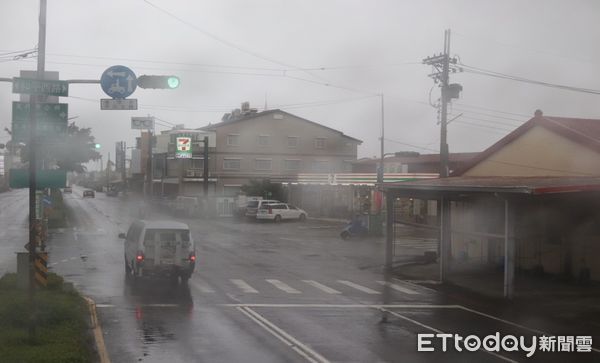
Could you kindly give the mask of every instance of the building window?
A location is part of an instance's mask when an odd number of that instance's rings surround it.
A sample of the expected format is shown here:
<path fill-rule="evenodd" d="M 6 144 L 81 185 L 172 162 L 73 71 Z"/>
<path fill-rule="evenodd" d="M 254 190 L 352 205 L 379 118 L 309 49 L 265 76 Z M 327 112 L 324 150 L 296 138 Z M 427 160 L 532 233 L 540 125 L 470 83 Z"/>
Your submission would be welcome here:
<path fill-rule="evenodd" d="M 342 171 L 345 172 L 352 172 L 353 165 L 352 162 L 353 161 L 345 160 L 342 163 Z"/>
<path fill-rule="evenodd" d="M 191 162 L 191 169 L 203 169 L 204 165 L 204 160 L 202 159 L 192 159 Z"/>
<path fill-rule="evenodd" d="M 327 173 L 330 171 L 329 166 L 329 161 L 325 160 L 317 160 L 312 162 L 312 171 L 318 173 Z"/>
<path fill-rule="evenodd" d="M 287 144 L 289 148 L 294 148 L 298 147 L 299 143 L 299 137 L 293 136 L 288 136 L 287 140 Z"/>
<path fill-rule="evenodd" d="M 241 159 L 237 158 L 225 158 L 223 162 L 223 169 L 226 170 L 240 170 L 241 166 Z"/>
<path fill-rule="evenodd" d="M 230 146 L 239 146 L 239 141 L 240 135 L 238 134 L 231 134 L 227 135 L 227 145 Z"/>
<path fill-rule="evenodd" d="M 272 159 L 255 159 L 255 169 L 258 170 L 271 170 L 272 168 Z"/>
<path fill-rule="evenodd" d="M 285 160 L 284 161 L 284 170 L 291 171 L 299 170 L 301 161 L 296 159 L 287 159 Z"/>
<path fill-rule="evenodd" d="M 326 139 L 324 138 L 316 138 L 315 141 L 315 148 L 318 149 L 325 149 L 326 145 Z"/>
<path fill-rule="evenodd" d="M 257 144 L 260 146 L 268 146 L 269 144 L 269 135 L 259 135 L 257 139 Z"/>

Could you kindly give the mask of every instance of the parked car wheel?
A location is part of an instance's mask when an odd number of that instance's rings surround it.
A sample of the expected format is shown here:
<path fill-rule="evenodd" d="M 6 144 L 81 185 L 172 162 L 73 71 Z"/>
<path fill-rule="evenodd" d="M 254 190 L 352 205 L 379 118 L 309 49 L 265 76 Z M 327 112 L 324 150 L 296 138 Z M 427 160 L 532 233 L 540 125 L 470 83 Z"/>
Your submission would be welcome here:
<path fill-rule="evenodd" d="M 343 231 L 340 233 L 340 237 L 344 240 L 346 240 L 350 238 L 350 233 L 347 231 Z"/>
<path fill-rule="evenodd" d="M 280 215 L 276 215 L 274 218 L 274 223 L 280 223 L 282 219 Z"/>
<path fill-rule="evenodd" d="M 299 219 L 300 222 L 302 222 L 306 221 L 306 215 L 304 214 L 300 214 Z"/>

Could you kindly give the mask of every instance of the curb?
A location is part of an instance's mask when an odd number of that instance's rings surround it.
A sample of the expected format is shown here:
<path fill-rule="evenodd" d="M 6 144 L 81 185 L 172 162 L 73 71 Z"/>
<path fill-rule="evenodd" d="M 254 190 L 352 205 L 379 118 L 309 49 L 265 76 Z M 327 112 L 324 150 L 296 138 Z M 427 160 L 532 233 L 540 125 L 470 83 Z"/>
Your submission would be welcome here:
<path fill-rule="evenodd" d="M 88 297 L 84 297 L 84 298 L 88 304 L 88 307 L 90 312 L 90 316 L 94 337 L 95 343 L 99 358 L 99 363 L 111 363 L 106 348 L 104 341 L 101 327 L 98 321 L 96 310 L 96 304 L 92 299 Z"/>

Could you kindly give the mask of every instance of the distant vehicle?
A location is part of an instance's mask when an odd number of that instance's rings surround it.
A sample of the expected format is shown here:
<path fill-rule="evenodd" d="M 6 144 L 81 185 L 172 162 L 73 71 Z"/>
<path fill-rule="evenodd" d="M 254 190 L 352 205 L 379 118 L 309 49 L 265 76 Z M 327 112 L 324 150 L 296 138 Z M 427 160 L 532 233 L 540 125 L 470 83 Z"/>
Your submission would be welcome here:
<path fill-rule="evenodd" d="M 197 216 L 199 212 L 199 202 L 197 197 L 185 196 L 179 196 L 171 203 L 173 211 L 177 215 L 190 217 Z"/>
<path fill-rule="evenodd" d="M 108 196 L 114 197 L 118 196 L 118 191 L 113 189 L 111 189 L 107 191 L 106 194 Z"/>
<path fill-rule="evenodd" d="M 307 215 L 306 211 L 285 203 L 263 203 L 257 212 L 256 218 L 260 220 L 272 220 L 277 223 L 283 220 L 291 219 L 295 220 L 304 221 L 306 220 Z"/>
<path fill-rule="evenodd" d="M 95 191 L 90 189 L 91 190 L 85 190 L 83 193 L 83 197 L 86 198 L 84 197 L 89 197 L 94 198 L 95 196 Z"/>
<path fill-rule="evenodd" d="M 119 238 L 125 239 L 124 248 L 125 270 L 127 276 L 132 276 L 136 279 L 143 277 L 160 277 L 181 278 L 182 283 L 186 283 L 194 271 L 196 258 L 196 248 L 187 224 L 170 221 L 155 221 L 137 220 L 131 224 L 127 234 L 119 233 Z"/>
<path fill-rule="evenodd" d="M 251 218 L 256 218 L 258 209 L 264 204 L 271 203 L 283 203 L 277 200 L 252 200 L 247 203 L 245 210 L 245 216 Z"/>
<path fill-rule="evenodd" d="M 64 194 L 68 194 L 72 193 L 72 188 L 70 187 L 65 187 L 64 189 L 63 187 L 63 192 Z"/>

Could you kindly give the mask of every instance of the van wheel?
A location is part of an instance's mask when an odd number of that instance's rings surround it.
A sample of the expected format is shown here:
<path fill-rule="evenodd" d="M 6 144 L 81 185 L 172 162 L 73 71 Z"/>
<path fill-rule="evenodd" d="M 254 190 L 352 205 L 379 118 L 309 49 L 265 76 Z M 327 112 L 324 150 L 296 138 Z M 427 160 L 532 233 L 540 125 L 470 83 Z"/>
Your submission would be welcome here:
<path fill-rule="evenodd" d="M 299 217 L 299 221 L 301 222 L 305 222 L 306 220 L 306 216 L 305 214 L 301 214 Z"/>
<path fill-rule="evenodd" d="M 281 221 L 281 217 L 280 215 L 276 215 L 274 219 L 274 223 L 280 223 Z"/>

